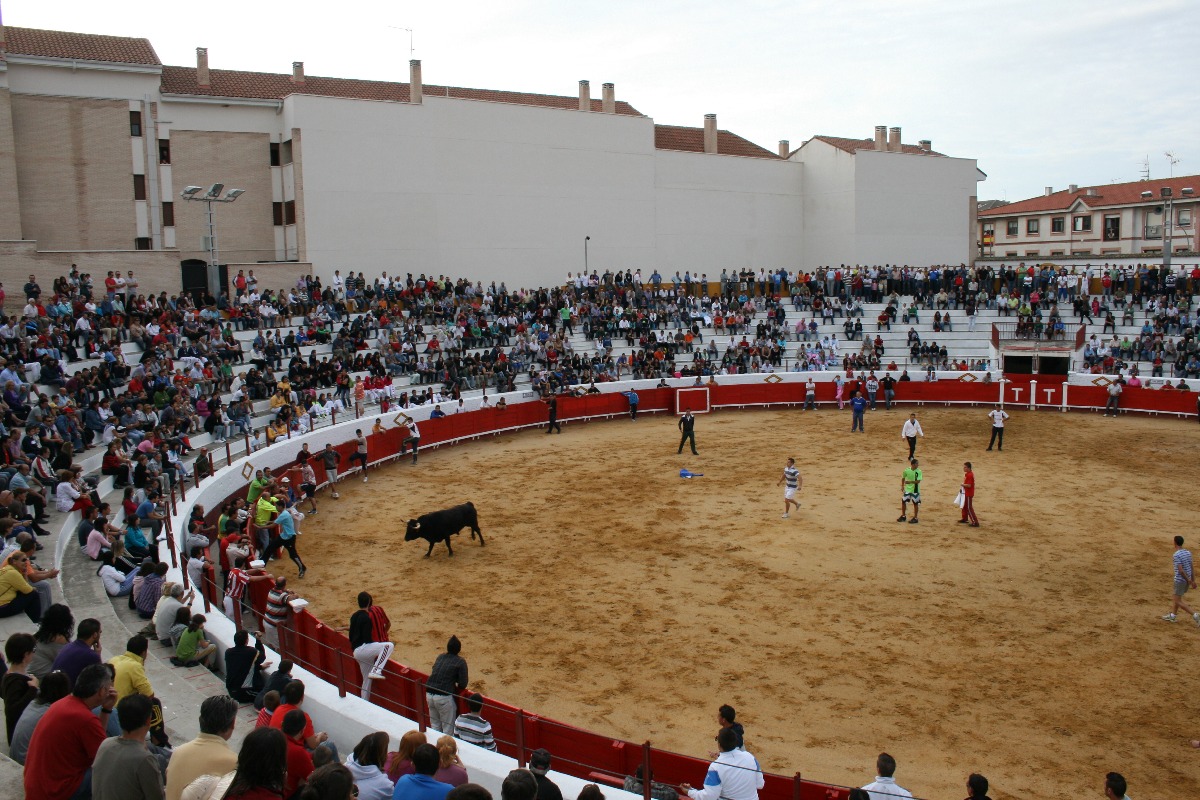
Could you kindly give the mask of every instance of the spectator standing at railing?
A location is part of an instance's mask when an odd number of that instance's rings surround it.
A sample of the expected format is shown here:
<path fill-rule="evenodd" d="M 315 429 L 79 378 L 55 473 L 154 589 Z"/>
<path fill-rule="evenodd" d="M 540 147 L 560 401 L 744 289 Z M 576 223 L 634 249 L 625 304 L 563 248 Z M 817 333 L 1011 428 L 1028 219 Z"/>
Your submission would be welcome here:
<path fill-rule="evenodd" d="M 461 656 L 461 643 L 457 636 L 452 635 L 447 643 L 446 651 L 437 657 L 431 669 L 426 686 L 426 692 L 430 718 L 430 727 L 442 733 L 453 734 L 455 719 L 457 715 L 457 696 L 468 687 L 468 664 Z"/>
<path fill-rule="evenodd" d="M 466 742 L 496 752 L 497 746 L 493 736 L 491 724 L 481 716 L 484 703 L 483 696 L 476 691 L 466 698 L 467 713 L 460 715 L 455 719 L 453 736 Z"/>
<path fill-rule="evenodd" d="M 764 778 L 757 761 L 749 752 L 739 749 L 737 735 L 732 728 L 721 728 L 716 738 L 720 753 L 708 768 L 702 788 L 694 788 L 686 783 L 680 784 L 680 790 L 694 800 L 757 800 L 759 791 L 764 787 Z"/>
<path fill-rule="evenodd" d="M 563 796 L 559 787 L 547 777 L 547 773 L 550 769 L 552 758 L 551 753 L 544 748 L 539 748 L 530 755 L 528 770 L 533 773 L 537 783 L 537 800 L 563 800 Z M 739 800 L 735 798 L 731 800 Z"/>
<path fill-rule="evenodd" d="M 877 759 L 877 775 L 874 782 L 861 787 L 870 794 L 871 800 L 894 800 L 898 797 L 903 798 L 912 798 L 911 792 L 897 785 L 894 776 L 896 768 L 896 760 L 886 752 L 880 754 Z"/>
<path fill-rule="evenodd" d="M 1120 398 L 1123 391 L 1124 378 L 1118 377 L 1108 385 L 1107 390 L 1108 397 L 1106 403 L 1104 416 L 1109 417 L 1111 411 L 1111 416 L 1115 417 L 1118 416 L 1119 404 Z"/>

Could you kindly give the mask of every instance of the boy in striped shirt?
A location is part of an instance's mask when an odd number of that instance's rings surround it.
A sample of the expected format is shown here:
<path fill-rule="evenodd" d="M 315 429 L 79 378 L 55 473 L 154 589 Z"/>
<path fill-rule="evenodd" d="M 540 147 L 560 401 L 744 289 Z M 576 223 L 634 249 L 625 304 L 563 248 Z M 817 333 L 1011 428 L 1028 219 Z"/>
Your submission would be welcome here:
<path fill-rule="evenodd" d="M 1173 604 L 1171 612 L 1161 618 L 1172 623 L 1176 621 L 1176 612 L 1181 609 L 1192 616 L 1197 625 L 1200 626 L 1200 613 L 1195 612 L 1182 600 L 1189 588 L 1196 589 L 1196 584 L 1193 567 L 1192 554 L 1187 550 L 1183 548 L 1184 538 L 1178 535 L 1173 538 L 1176 550 L 1173 556 Z"/>

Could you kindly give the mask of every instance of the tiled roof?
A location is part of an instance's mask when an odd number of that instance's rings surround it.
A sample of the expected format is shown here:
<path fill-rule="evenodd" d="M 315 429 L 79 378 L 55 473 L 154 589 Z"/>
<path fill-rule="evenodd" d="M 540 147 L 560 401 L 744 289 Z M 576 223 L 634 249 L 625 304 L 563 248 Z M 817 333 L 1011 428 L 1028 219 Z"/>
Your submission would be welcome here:
<path fill-rule="evenodd" d="M 1074 192 L 1064 190 L 1011 203 L 998 208 L 980 212 L 979 217 L 1001 217 L 1042 212 L 1067 211 L 1079 199 L 1090 208 L 1112 207 L 1146 202 L 1140 196 L 1143 191 L 1153 191 L 1153 201 L 1159 200 L 1159 188 L 1172 187 L 1174 199 L 1180 198 L 1184 187 L 1200 188 L 1200 174 L 1174 178 L 1103 185 L 1088 187 L 1080 187 Z M 1088 190 L 1094 191 L 1097 195 L 1088 197 Z"/>
<path fill-rule="evenodd" d="M 655 125 L 655 149 L 704 153 L 704 128 L 664 125 Z M 718 154 L 762 158 L 780 159 L 777 154 L 759 146 L 731 132 L 724 130 L 718 130 L 717 150 Z"/>
<path fill-rule="evenodd" d="M 136 64 L 157 66 L 162 64 L 148 39 L 112 36 L 5 26 L 6 51 L 10 54 L 56 58 Z"/>
<path fill-rule="evenodd" d="M 875 150 L 875 144 L 874 139 L 859 139 L 820 135 L 816 135 L 813 139 L 822 141 L 848 153 L 853 154 L 858 150 Z M 934 151 L 926 151 L 915 145 L 902 144 L 902 153 L 916 155 L 923 155 L 944 156 L 944 154 Z"/>
<path fill-rule="evenodd" d="M 162 92 L 169 94 L 198 95 L 235 98 L 280 99 L 293 94 L 302 94 L 360 99 L 409 102 L 410 88 L 408 83 L 313 76 L 306 76 L 303 84 L 293 83 L 291 74 L 266 73 L 211 69 L 208 86 L 199 86 L 196 68 L 168 66 L 162 72 Z M 578 109 L 578 97 L 547 95 L 509 91 L 476 89 L 423 84 L 424 96 L 467 99 L 566 109 Z M 626 102 L 616 101 L 616 114 L 640 116 L 639 112 Z M 590 103 L 594 112 L 602 111 L 602 101 L 594 98 Z"/>

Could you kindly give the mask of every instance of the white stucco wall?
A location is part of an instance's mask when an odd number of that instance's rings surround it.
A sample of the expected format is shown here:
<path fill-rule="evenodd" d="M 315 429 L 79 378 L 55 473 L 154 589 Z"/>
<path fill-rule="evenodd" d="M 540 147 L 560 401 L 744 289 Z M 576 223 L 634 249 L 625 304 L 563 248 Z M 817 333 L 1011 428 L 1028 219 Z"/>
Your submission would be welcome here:
<path fill-rule="evenodd" d="M 665 277 L 687 270 L 717 279 L 723 268 L 735 269 L 764 266 L 794 269 L 800 265 L 803 243 L 802 166 L 796 163 L 753 158 L 667 151 L 655 151 L 655 265 Z"/>
<path fill-rule="evenodd" d="M 804 234 L 803 269 L 809 272 L 820 266 L 852 265 L 858 261 L 855 239 L 856 225 L 855 178 L 856 156 L 841 150 L 819 140 L 811 140 L 792 157 L 803 165 L 803 211 L 802 222 Z"/>
<path fill-rule="evenodd" d="M 589 264 L 594 269 L 652 263 L 654 239 L 653 129 L 650 119 L 430 97 L 420 106 L 299 96 L 289 99 L 284 116 L 302 130 L 307 257 L 323 272 L 341 269 L 442 274 L 506 282 L 509 287 L 546 285 L 584 268 L 584 237 L 590 235 Z"/>
<path fill-rule="evenodd" d="M 974 160 L 870 151 L 860 151 L 855 155 L 856 257 L 860 262 L 870 264 L 896 263 L 918 265 L 968 263 L 974 256 L 969 246 L 971 203 L 977 192 L 977 168 Z"/>

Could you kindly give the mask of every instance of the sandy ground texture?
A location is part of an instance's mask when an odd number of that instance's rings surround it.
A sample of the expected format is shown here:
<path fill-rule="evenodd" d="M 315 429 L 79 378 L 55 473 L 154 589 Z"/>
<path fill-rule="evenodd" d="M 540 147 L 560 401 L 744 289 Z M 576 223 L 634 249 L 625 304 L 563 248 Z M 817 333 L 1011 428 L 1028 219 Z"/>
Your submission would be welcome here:
<path fill-rule="evenodd" d="M 918 409 L 926 435 L 916 450 L 926 477 L 920 525 L 897 524 L 900 475 L 908 449 L 899 432 L 908 410 L 867 412 L 866 434 L 850 434 L 850 412 L 782 410 L 721 412 L 697 418 L 699 456 L 677 455 L 676 421 L 668 416 L 565 426 L 561 436 L 529 432 L 422 454 L 417 468 L 406 460 L 376 473 L 369 483 L 346 481 L 339 502 L 320 494 L 320 514 L 303 525 L 310 571 L 299 587 L 319 617 L 344 625 L 359 589 L 368 589 L 392 617 L 397 660 L 427 670 L 452 632 L 462 638 L 474 688 L 573 725 L 702 757 L 711 749 L 717 705 L 730 702 L 747 728 L 746 743 L 767 769 L 847 786 L 872 781 L 876 754 L 885 749 L 899 760 L 898 782 L 920 797 L 962 798 L 966 775 L 977 770 L 991 779 L 993 799 L 1102 796 L 1105 772 L 1121 771 L 1138 799 L 1200 797 L 1200 754 L 1186 744 L 1200 733 L 1195 707 L 1200 630 L 1187 618 L 1167 624 L 1174 533 L 1182 533 L 1200 551 L 1200 533 L 1193 533 L 1200 425 L 1163 418 L 1110 420 L 1095 414 L 1013 411 L 1004 452 L 986 452 L 989 409 Z M 403 519 L 469 500 L 476 504 L 487 547 L 458 536 L 452 560 L 441 546 L 425 561 L 425 542 L 403 542 Z M 954 504 L 965 459 L 975 462 L 980 529 L 960 525 Z M 782 490 L 775 485 L 789 455 L 803 470 L 802 510 L 782 520 Z M 681 466 L 705 476 L 682 480 Z"/>

